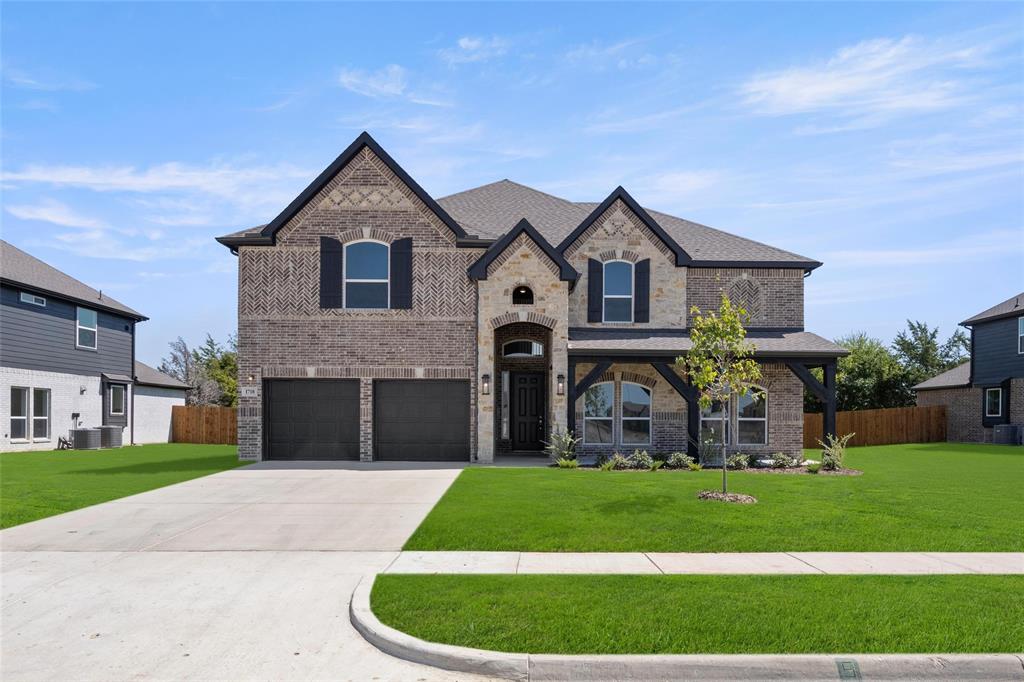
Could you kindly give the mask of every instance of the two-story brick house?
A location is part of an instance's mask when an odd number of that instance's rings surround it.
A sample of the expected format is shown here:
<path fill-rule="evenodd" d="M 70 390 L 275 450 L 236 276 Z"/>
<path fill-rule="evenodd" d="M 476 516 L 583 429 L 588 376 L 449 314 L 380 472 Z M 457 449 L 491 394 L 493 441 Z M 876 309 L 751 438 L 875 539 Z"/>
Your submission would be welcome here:
<path fill-rule="evenodd" d="M 1016 424 L 1024 427 L 1024 291 L 960 323 L 971 331 L 971 360 L 914 386 L 919 406 L 946 405 L 948 440 L 963 442 L 993 442 L 994 427 L 1003 424 Z"/>
<path fill-rule="evenodd" d="M 434 200 L 365 132 L 270 223 L 217 239 L 239 256 L 238 322 L 240 388 L 239 437 L 241 459 L 405 459 L 490 461 L 505 452 L 538 452 L 553 430 L 569 430 L 583 437 L 582 452 L 695 450 L 696 441 L 716 428 L 717 407 L 701 414 L 694 391 L 671 365 L 688 347 L 689 307 L 716 308 L 724 291 L 750 311 L 749 333 L 764 374 L 759 400 L 744 399 L 729 408 L 728 438 L 735 451 L 800 453 L 802 440 L 802 395 L 805 384 L 825 402 L 826 430 L 834 429 L 834 364 L 844 349 L 804 329 L 804 278 L 821 264 L 808 258 L 661 213 L 645 210 L 620 186 L 600 203 L 572 202 L 505 180 Z M 810 367 L 823 367 L 824 383 L 813 378 Z"/>

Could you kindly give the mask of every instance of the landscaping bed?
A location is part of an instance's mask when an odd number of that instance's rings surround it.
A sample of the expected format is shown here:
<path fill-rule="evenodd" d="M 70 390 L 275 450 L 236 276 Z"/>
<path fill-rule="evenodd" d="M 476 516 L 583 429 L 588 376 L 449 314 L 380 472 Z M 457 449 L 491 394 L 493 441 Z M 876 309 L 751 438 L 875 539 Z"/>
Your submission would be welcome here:
<path fill-rule="evenodd" d="M 1020 513 L 1020 483 L 1024 478 L 1024 449 L 1007 446 L 935 444 L 851 448 L 845 466 L 863 471 L 863 475 L 768 475 L 743 471 L 729 472 L 729 491 L 757 497 L 757 505 L 713 504 L 697 499 L 697 491 L 720 488 L 721 470 L 654 472 L 587 471 L 547 468 L 471 468 L 464 471 L 405 545 L 406 550 L 606 551 L 710 552 L 840 551 L 1024 551 L 1024 517 Z"/>
<path fill-rule="evenodd" d="M 730 576 L 378 575 L 371 596 L 373 611 L 383 623 L 424 640 L 495 651 L 562 654 L 919 653 L 1010 653 L 1024 650 L 1024 576 Z"/>
<path fill-rule="evenodd" d="M 246 463 L 237 461 L 237 446 L 182 444 L 175 443 L 134 446 L 108 450 L 78 451 L 74 450 L 21 452 L 0 454 L 0 527 L 4 528 L 233 468 Z"/>

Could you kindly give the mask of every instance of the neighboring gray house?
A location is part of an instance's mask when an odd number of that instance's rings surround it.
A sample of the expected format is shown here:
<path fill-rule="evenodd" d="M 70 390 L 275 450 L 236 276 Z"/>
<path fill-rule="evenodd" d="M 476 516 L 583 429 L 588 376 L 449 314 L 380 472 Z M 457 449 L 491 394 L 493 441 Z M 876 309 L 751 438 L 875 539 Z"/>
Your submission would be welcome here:
<path fill-rule="evenodd" d="M 134 385 L 135 442 L 140 444 L 169 442 L 171 434 L 172 406 L 186 405 L 186 393 L 188 385 L 137 360 L 133 363 L 135 368 Z"/>
<path fill-rule="evenodd" d="M 689 349 L 690 306 L 716 309 L 723 291 L 750 311 L 749 334 L 763 367 L 762 400 L 744 399 L 728 406 L 730 447 L 750 453 L 801 453 L 803 432 L 802 399 L 805 384 L 825 402 L 825 429 L 833 432 L 835 359 L 847 351 L 804 329 L 804 280 L 820 263 L 812 259 L 642 207 L 620 186 L 600 202 L 573 202 L 506 180 L 434 200 L 367 133 L 362 134 L 270 223 L 218 238 L 238 256 L 239 443 L 241 459 L 469 460 L 487 462 L 504 453 L 538 453 L 553 430 L 569 430 L 581 435 L 583 455 L 641 448 L 660 453 L 694 449 L 694 443 L 717 427 L 717 407 L 701 412 L 694 389 L 671 367 L 674 359 Z M 823 367 L 823 383 L 808 370 Z"/>
<path fill-rule="evenodd" d="M 114 425 L 124 427 L 123 442 L 135 442 L 136 419 L 134 381 L 135 327 L 148 318 L 120 302 L 50 266 L 4 241 L 0 241 L 0 425 L 0 451 L 54 449 L 59 436 L 66 436 L 71 428 Z"/>
<path fill-rule="evenodd" d="M 951 441 L 972 442 L 993 442 L 995 426 L 1006 424 L 1024 425 L 1024 293 L 1020 293 L 960 323 L 971 330 L 971 360 L 915 386 L 918 406 L 943 405 L 947 406 L 947 439 Z"/>

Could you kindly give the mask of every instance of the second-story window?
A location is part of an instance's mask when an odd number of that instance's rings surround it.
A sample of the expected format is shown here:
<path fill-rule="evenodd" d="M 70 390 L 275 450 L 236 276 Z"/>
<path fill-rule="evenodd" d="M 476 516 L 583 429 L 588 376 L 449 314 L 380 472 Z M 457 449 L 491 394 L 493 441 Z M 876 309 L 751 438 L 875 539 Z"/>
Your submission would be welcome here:
<path fill-rule="evenodd" d="M 76 346 L 80 348 L 96 350 L 97 348 L 98 322 L 98 316 L 96 311 L 87 308 L 77 307 L 76 332 Z"/>
<path fill-rule="evenodd" d="M 1018 320 L 1018 354 L 1024 354 L 1024 317 L 1020 317 Z"/>
<path fill-rule="evenodd" d="M 344 248 L 344 308 L 388 308 L 390 296 L 389 287 L 389 270 L 390 256 L 388 244 L 372 241 L 360 241 L 346 244 Z"/>
<path fill-rule="evenodd" d="M 626 261 L 610 261 L 604 263 L 603 284 L 604 289 L 603 296 L 603 321 L 608 322 L 633 322 L 633 264 Z"/>

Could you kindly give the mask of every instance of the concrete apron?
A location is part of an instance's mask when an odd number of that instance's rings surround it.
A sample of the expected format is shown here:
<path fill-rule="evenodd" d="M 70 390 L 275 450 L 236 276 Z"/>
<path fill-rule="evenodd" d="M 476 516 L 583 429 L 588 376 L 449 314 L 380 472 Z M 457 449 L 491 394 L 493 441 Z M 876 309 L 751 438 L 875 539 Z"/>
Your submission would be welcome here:
<path fill-rule="evenodd" d="M 557 655 L 497 652 L 435 643 L 416 638 L 383 624 L 372 612 L 370 602 L 373 577 L 364 577 L 354 591 L 350 604 L 350 618 L 355 629 L 370 643 L 391 656 L 452 671 L 513 680 L 551 682 L 565 680 L 616 681 L 643 680 L 647 682 L 688 679 L 751 680 L 787 679 L 808 680 L 873 679 L 898 680 L 1024 680 L 1024 657 L 1012 654 L 972 654 L 968 655 L 904 654 L 742 655 Z"/>

